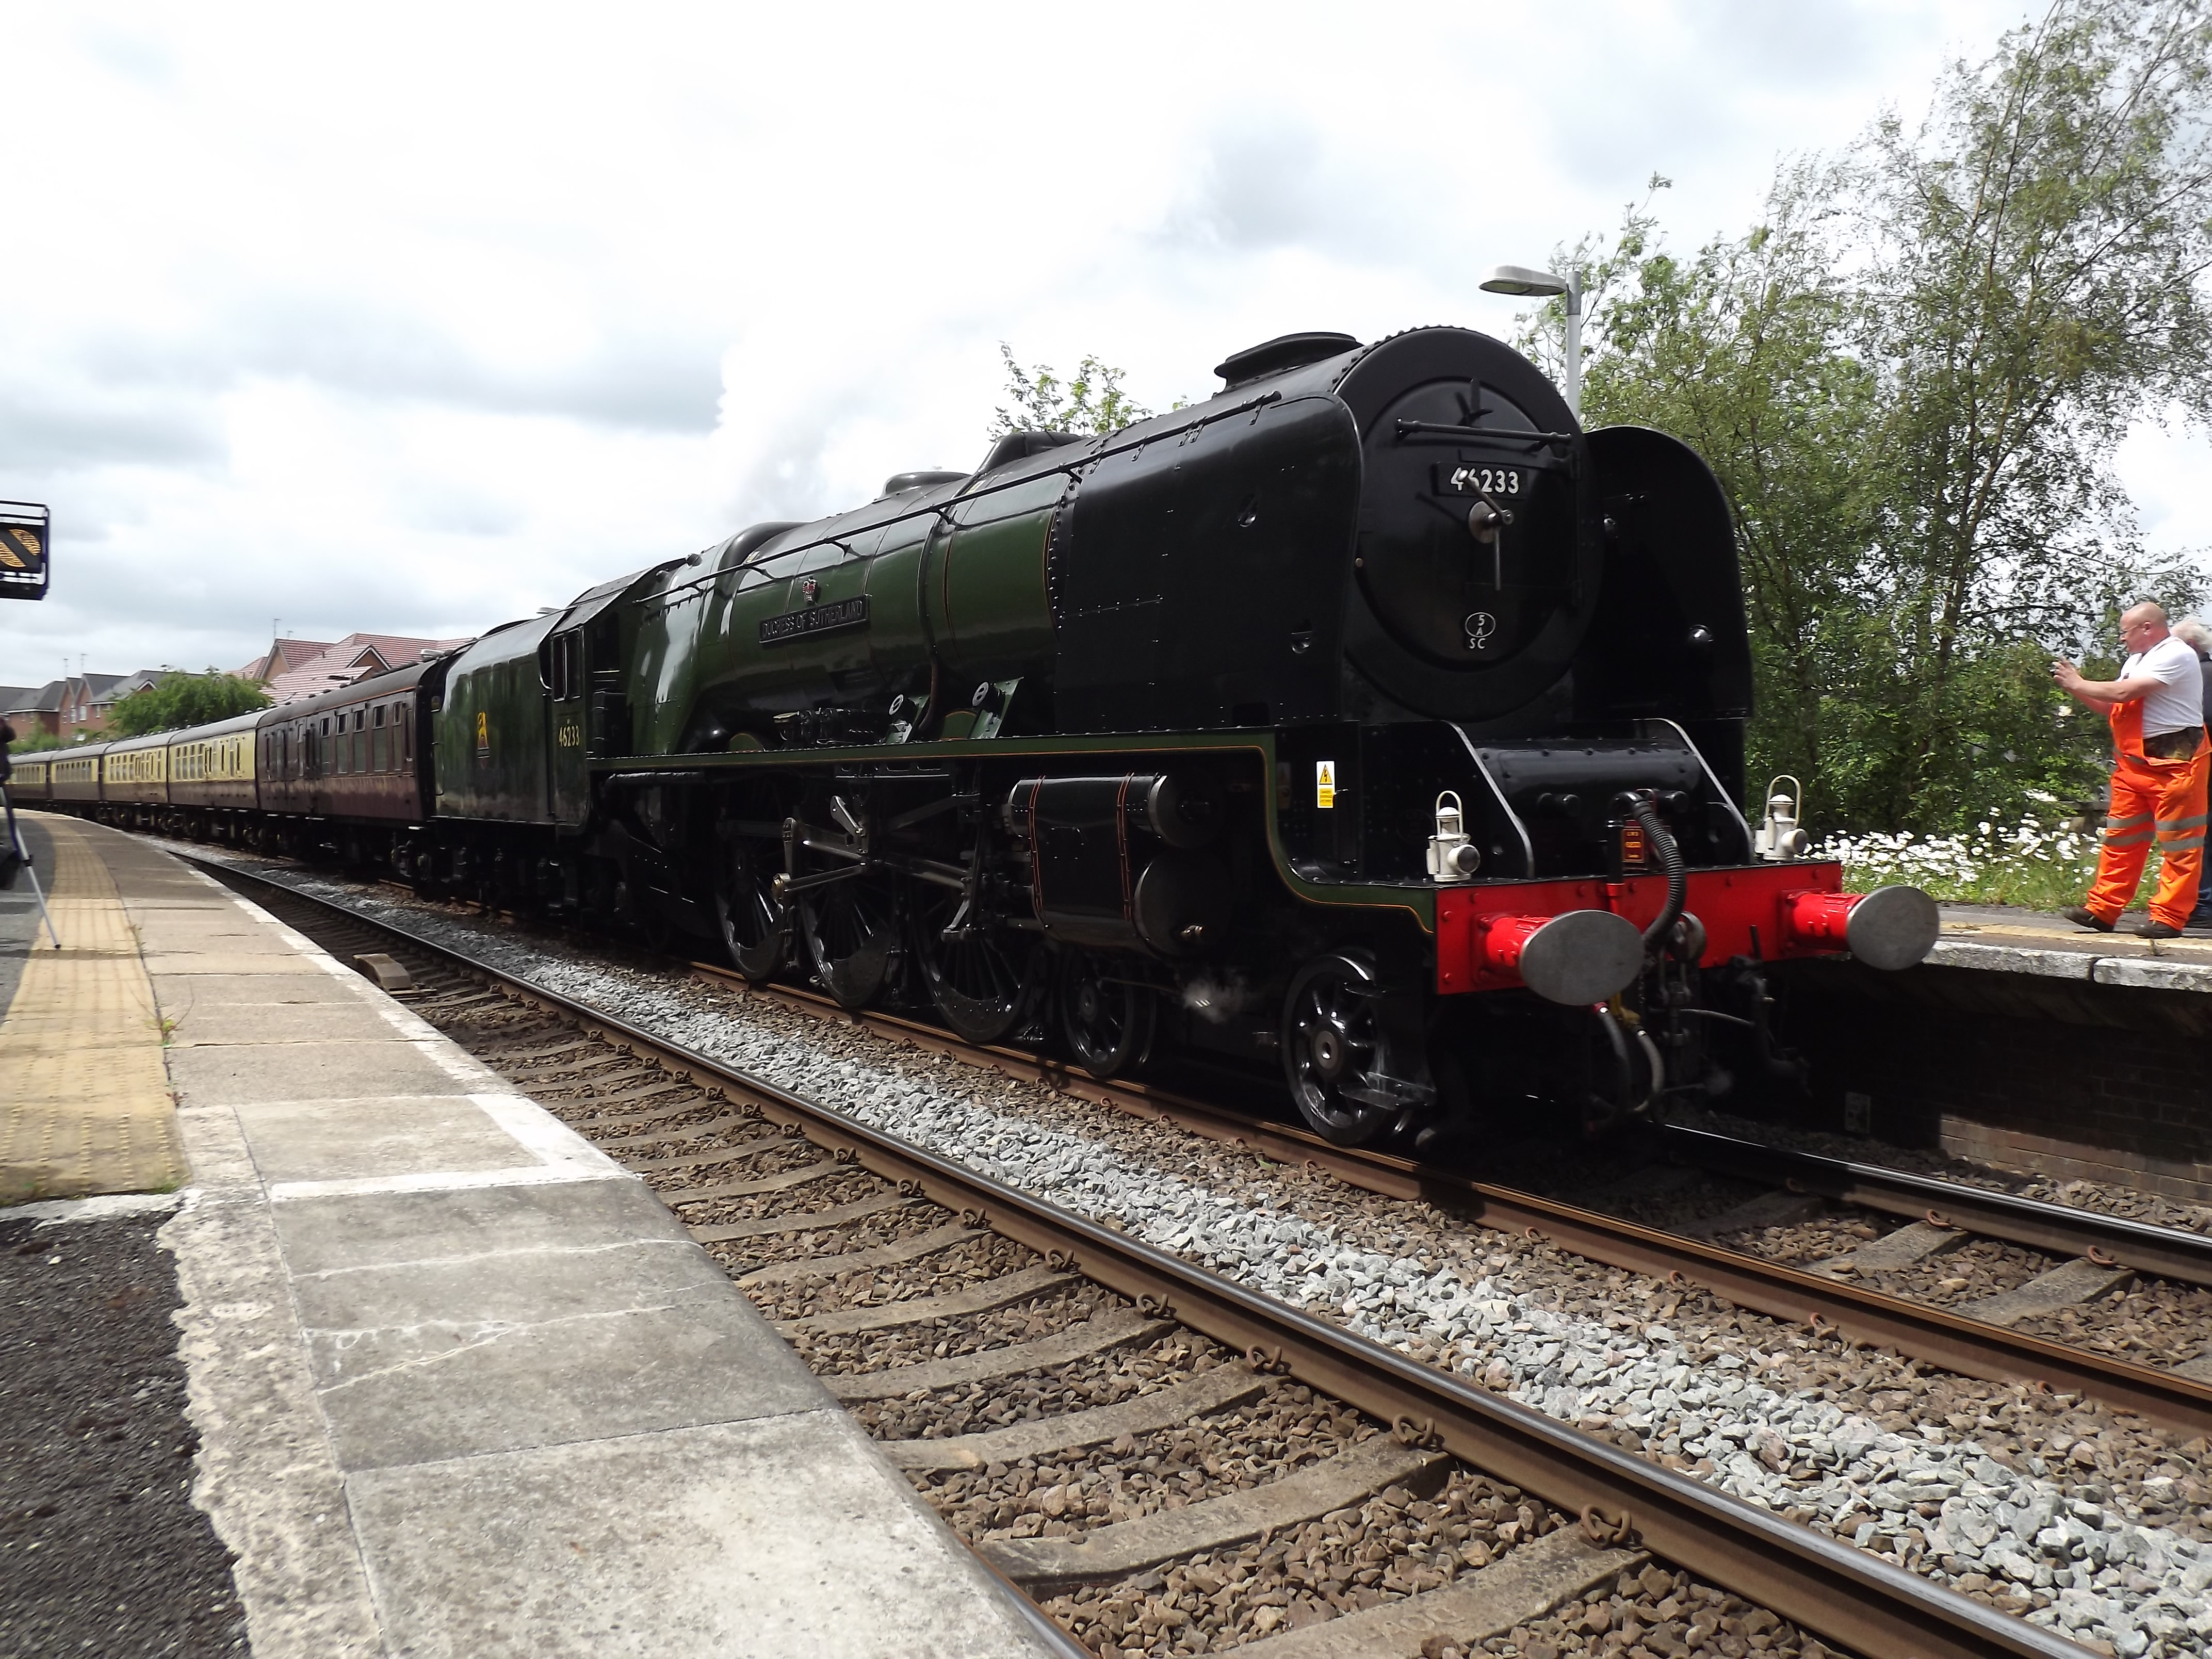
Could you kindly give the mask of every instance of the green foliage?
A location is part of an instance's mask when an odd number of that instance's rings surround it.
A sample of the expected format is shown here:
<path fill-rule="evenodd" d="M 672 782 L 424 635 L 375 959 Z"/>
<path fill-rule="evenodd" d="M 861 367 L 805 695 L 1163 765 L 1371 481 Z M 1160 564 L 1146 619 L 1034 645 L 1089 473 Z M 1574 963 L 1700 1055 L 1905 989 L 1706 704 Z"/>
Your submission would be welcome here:
<path fill-rule="evenodd" d="M 1761 705 L 1752 734 L 1753 769 L 1801 773 L 1821 827 L 1939 829 L 2019 812 L 2036 793 L 2075 799 L 2094 792 L 2108 748 L 2103 722 L 2075 708 L 2050 684 L 2049 659 L 2109 647 L 2118 608 L 2141 596 L 2184 606 L 2195 596 L 2187 563 L 2148 557 L 2111 461 L 2130 422 L 2178 404 L 2192 420 L 2212 419 L 2212 316 L 2199 284 L 2212 259 L 2212 30 L 2196 0 L 2059 0 L 2039 24 L 2008 34 L 1986 64 L 1951 67 L 1918 129 L 1887 116 L 1840 160 L 1791 161 L 1777 174 L 1760 226 L 1680 260 L 1663 249 L 1649 203 L 1629 210 L 1618 235 L 1561 253 L 1586 270 L 1586 421 L 1644 422 L 1679 434 L 1708 458 L 1736 508 Z M 1556 302 L 1528 320 L 1531 344 L 1556 359 L 1562 317 Z"/>
<path fill-rule="evenodd" d="M 1125 373 L 1092 356 L 1084 356 L 1072 380 L 1063 383 L 1048 366 L 1028 369 L 1016 361 L 1008 343 L 1001 342 L 1000 350 L 1007 374 L 1007 392 L 1012 405 L 997 408 L 988 434 L 993 439 L 1019 430 L 1060 431 L 1087 435 L 1109 434 L 1152 416 L 1155 411 L 1130 399 L 1121 387 Z"/>
<path fill-rule="evenodd" d="M 131 737 L 210 723 L 270 706 L 271 701 L 258 684 L 210 668 L 204 674 L 165 673 L 160 681 L 118 700 L 110 709 L 109 732 L 115 737 Z"/>
<path fill-rule="evenodd" d="M 64 746 L 62 739 L 53 734 L 40 732 L 13 740 L 8 746 L 9 754 L 15 757 L 59 748 Z"/>

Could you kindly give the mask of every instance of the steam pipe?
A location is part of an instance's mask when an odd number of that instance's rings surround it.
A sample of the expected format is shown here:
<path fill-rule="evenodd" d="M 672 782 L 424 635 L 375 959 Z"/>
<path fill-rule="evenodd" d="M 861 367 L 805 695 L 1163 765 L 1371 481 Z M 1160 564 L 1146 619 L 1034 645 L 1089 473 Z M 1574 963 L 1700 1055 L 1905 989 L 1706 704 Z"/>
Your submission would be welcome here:
<path fill-rule="evenodd" d="M 1644 931 L 1642 938 L 1647 951 L 1661 949 L 1683 914 L 1686 896 L 1686 866 L 1677 843 L 1657 815 L 1656 794 L 1648 789 L 1626 792 L 1620 802 L 1630 811 L 1658 854 L 1668 882 L 1667 900 L 1660 914 Z"/>

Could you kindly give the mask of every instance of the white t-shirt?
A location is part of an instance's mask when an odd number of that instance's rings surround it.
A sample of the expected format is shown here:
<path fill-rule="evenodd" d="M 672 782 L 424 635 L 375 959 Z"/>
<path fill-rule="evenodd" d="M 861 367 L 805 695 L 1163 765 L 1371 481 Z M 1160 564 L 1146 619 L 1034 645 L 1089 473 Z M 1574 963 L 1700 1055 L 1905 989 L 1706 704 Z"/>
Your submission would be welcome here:
<path fill-rule="evenodd" d="M 2146 652 L 2128 657 L 2118 678 L 2124 680 L 2148 676 L 2160 684 L 2142 700 L 2142 731 L 2148 737 L 2183 731 L 2203 724 L 2203 679 L 2196 651 L 2178 636 L 2170 635 Z"/>

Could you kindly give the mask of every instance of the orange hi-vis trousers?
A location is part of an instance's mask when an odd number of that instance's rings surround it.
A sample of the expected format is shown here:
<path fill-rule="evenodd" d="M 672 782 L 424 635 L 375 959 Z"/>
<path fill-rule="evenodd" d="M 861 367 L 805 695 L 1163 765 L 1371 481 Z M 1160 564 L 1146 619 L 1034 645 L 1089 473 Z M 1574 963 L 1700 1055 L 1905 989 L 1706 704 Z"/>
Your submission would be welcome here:
<path fill-rule="evenodd" d="M 2119 703 L 2110 714 L 2116 748 L 2110 810 L 2095 877 L 2084 905 L 2103 922 L 2114 922 L 2136 895 L 2154 839 L 2162 859 L 2159 880 L 2149 909 L 2152 919 L 2179 928 L 2184 926 L 2196 902 L 2203 860 L 2208 815 L 2208 765 L 2212 765 L 2212 752 L 2202 740 L 2189 759 L 2165 760 L 2142 753 L 2142 703 Z"/>

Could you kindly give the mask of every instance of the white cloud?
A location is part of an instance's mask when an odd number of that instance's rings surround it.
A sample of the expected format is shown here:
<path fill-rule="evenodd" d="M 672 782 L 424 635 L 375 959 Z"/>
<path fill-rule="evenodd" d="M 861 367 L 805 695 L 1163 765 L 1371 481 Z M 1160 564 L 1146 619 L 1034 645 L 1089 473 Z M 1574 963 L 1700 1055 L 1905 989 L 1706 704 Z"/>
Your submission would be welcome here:
<path fill-rule="evenodd" d="M 1623 0 L 1576 8 L 1495 5 L 1433 14 L 1309 4 L 1060 8 L 383 6 L 370 13 L 271 6 L 14 8 L 0 21 L 10 85 L 9 247 L 0 273 L 0 495 L 51 501 L 58 526 L 54 596 L 0 609 L 0 682 L 40 681 L 80 652 L 105 668 L 245 661 L 277 616 L 301 634 L 471 631 L 763 518 L 817 514 L 866 497 L 893 471 L 974 464 L 1000 392 L 997 343 L 1065 368 L 1087 351 L 1125 366 L 1140 400 L 1204 396 L 1229 351 L 1294 328 L 1376 334 L 1437 320 L 1506 329 L 1512 305 L 1474 292 L 1480 271 L 1613 224 L 1655 168 L 1676 180 L 1664 213 L 1680 243 L 1747 222 L 1778 155 L 1845 141 L 1887 100 L 1912 106 L 1948 52 L 1979 52 L 2025 9 L 2016 0 L 1805 4 Z M 2202 447 L 2131 445 L 2128 463 L 2154 534 L 2212 516 L 2189 473 Z"/>

